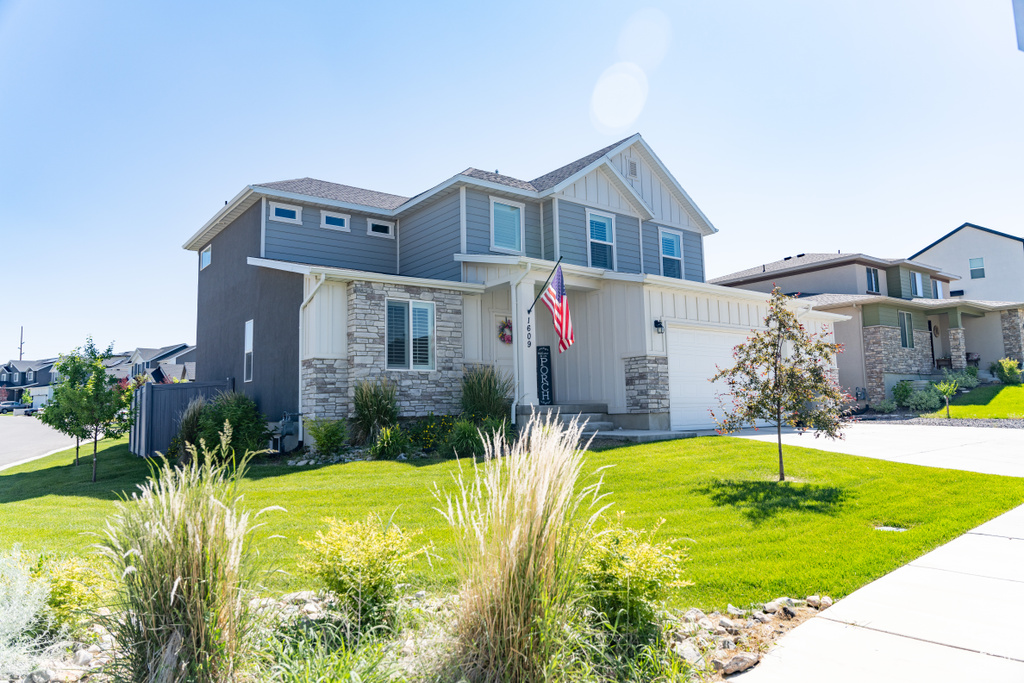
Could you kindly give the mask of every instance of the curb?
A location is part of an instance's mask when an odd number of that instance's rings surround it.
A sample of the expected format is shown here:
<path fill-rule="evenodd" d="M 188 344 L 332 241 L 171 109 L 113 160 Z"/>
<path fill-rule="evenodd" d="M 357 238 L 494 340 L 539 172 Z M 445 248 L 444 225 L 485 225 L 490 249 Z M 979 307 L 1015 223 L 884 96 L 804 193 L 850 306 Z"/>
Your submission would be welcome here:
<path fill-rule="evenodd" d="M 0 465 L 0 472 L 10 468 L 49 456 L 58 453 L 69 450 L 69 447 L 64 447 L 53 450 L 49 452 L 27 458 L 11 463 L 4 465 Z M 70 445 L 70 449 L 74 449 L 74 445 Z"/>

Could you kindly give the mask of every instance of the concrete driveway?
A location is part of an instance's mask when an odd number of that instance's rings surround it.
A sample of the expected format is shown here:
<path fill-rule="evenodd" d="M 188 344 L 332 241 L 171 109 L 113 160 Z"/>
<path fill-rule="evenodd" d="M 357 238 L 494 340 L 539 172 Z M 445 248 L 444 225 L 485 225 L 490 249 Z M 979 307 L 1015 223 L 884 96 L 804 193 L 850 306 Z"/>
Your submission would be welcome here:
<path fill-rule="evenodd" d="M 68 448 L 73 448 L 75 441 L 44 424 L 34 417 L 3 415 L 0 419 L 0 469 L 17 462 Z"/>

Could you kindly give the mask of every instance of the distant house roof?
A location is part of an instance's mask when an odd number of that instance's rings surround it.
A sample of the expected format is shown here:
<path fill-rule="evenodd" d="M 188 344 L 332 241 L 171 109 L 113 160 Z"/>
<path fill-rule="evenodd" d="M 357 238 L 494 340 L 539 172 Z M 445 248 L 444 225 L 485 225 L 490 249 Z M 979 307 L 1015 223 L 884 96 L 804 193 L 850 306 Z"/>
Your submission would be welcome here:
<path fill-rule="evenodd" d="M 911 256 L 908 258 L 913 259 L 937 245 L 965 228 L 971 228 L 1022 243 L 1024 243 L 1024 238 L 1019 237 L 991 229 L 971 223 L 966 222 L 956 228 Z"/>
<path fill-rule="evenodd" d="M 861 294 L 842 294 L 826 293 L 799 297 L 799 301 L 813 304 L 814 308 L 823 310 L 843 306 L 870 303 L 885 303 L 904 307 L 908 305 L 919 308 L 928 309 L 945 309 L 964 306 L 991 311 L 1024 307 L 1024 302 L 973 300 L 958 298 L 935 299 L 925 298 L 904 299 L 890 297 L 883 295 Z"/>
<path fill-rule="evenodd" d="M 260 183 L 255 186 L 260 187 L 356 204 L 388 210 L 394 209 L 406 202 L 410 198 L 402 196 L 386 193 L 306 177 L 298 179 Z"/>
<path fill-rule="evenodd" d="M 860 263 L 883 268 L 905 264 L 912 267 L 928 271 L 942 279 L 959 279 L 954 275 L 945 273 L 936 267 L 906 259 L 892 259 L 876 257 L 861 253 L 829 253 L 803 253 L 707 280 L 712 284 L 732 285 L 768 279 L 774 275 L 786 275 L 832 267 L 852 263 Z"/>
<path fill-rule="evenodd" d="M 47 359 L 33 360 L 11 360 L 5 366 L 1 366 L 17 372 L 39 371 L 53 365 L 58 360 L 52 357 Z"/>
<path fill-rule="evenodd" d="M 160 359 L 177 351 L 184 351 L 188 349 L 188 345 L 183 343 L 157 348 L 138 347 L 133 353 L 132 357 L 138 357 L 138 362 L 149 362 L 158 359 Z"/>

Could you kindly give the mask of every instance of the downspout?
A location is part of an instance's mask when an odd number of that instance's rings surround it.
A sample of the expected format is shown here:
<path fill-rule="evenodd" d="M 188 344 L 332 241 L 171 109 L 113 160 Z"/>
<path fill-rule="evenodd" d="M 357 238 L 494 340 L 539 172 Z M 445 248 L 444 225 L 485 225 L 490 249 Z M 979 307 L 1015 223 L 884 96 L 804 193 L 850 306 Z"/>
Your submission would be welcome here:
<path fill-rule="evenodd" d="M 513 332 L 514 354 L 513 370 L 515 389 L 515 394 L 513 403 L 511 409 L 511 424 L 516 425 L 516 415 L 520 394 L 520 371 L 519 367 L 520 363 L 519 343 L 518 341 L 522 330 L 517 330 Z M 511 293 L 511 304 L 514 318 L 518 319 L 518 306 L 517 287 L 530 272 L 533 264 L 528 262 L 526 269 L 515 281 L 510 281 Z M 518 321 L 516 325 L 518 328 Z"/>
<path fill-rule="evenodd" d="M 326 280 L 326 275 L 321 274 L 316 284 L 308 295 L 303 301 L 300 306 L 299 315 L 299 375 L 298 400 L 298 436 L 300 441 L 304 441 L 304 429 L 302 397 L 302 364 L 304 352 L 304 338 L 305 340 L 303 314 L 305 309 L 312 300 L 320 287 Z"/>

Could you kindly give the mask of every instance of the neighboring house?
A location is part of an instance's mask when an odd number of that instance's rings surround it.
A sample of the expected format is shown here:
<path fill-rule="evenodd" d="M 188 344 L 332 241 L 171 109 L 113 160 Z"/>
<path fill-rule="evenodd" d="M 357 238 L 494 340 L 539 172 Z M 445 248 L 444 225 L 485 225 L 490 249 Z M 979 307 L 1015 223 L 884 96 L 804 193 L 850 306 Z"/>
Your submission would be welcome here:
<path fill-rule="evenodd" d="M 148 348 L 140 347 L 130 354 L 128 361 L 131 367 L 130 377 L 145 376 L 151 381 L 159 383 L 173 379 L 188 379 L 185 363 L 193 363 L 192 373 L 194 378 L 194 365 L 196 357 L 196 346 L 190 346 L 186 344 L 176 344 L 159 348 Z"/>
<path fill-rule="evenodd" d="M 397 383 L 401 416 L 453 413 L 460 411 L 460 380 L 467 364 L 494 364 L 516 379 L 515 403 L 519 415 L 542 403 L 557 403 L 564 411 L 596 413 L 603 423 L 625 428 L 679 429 L 712 426 L 708 408 L 718 405 L 709 379 L 717 365 L 731 364 L 731 350 L 762 322 L 767 307 L 764 294 L 704 284 L 704 239 L 717 231 L 645 141 L 637 134 L 530 181 L 470 168 L 411 198 L 306 178 L 247 186 L 183 245 L 198 255 L 197 381 L 234 380 L 236 388 L 252 396 L 272 421 L 288 413 L 335 418 L 350 415 L 355 383 L 385 375 Z M 527 312 L 559 257 L 562 263 L 577 343 L 560 355 L 550 315 L 542 304 Z M 550 350 L 550 371 L 538 386 L 538 355 Z M 812 311 L 803 318 L 814 327 L 841 317 Z M 498 339 L 499 325 L 512 322 L 511 344 Z"/>
<path fill-rule="evenodd" d="M 1006 356 L 1024 360 L 1023 300 L 1015 302 L 950 298 L 950 289 L 960 286 L 956 275 L 913 259 L 884 259 L 861 254 L 806 253 L 712 279 L 713 283 L 768 292 L 776 285 L 785 293 L 800 296 L 800 303 L 816 310 L 846 315 L 848 319 L 835 324 L 835 340 L 845 346 L 838 358 L 839 381 L 849 392 L 874 404 L 884 399 L 897 381 L 929 379 L 943 368 L 960 369 L 970 363 L 985 371 L 991 362 Z"/>
<path fill-rule="evenodd" d="M 954 286 L 951 296 L 972 299 L 1003 301 L 1024 301 L 1024 238 L 1014 236 L 970 223 L 964 223 L 913 255 L 911 259 L 920 259 L 943 269 L 960 274 L 962 279 Z"/>
<path fill-rule="evenodd" d="M 130 360 L 133 352 L 116 353 L 103 361 L 107 374 L 112 377 L 119 380 L 131 378 L 133 366 Z"/>
<path fill-rule="evenodd" d="M 10 361 L 0 366 L 0 386 L 8 391 L 9 400 L 16 400 L 27 403 L 27 398 L 31 394 L 33 404 L 37 407 L 45 405 L 52 397 L 52 385 L 55 380 L 53 366 L 57 359 L 51 358 L 42 360 L 26 361 Z"/>

